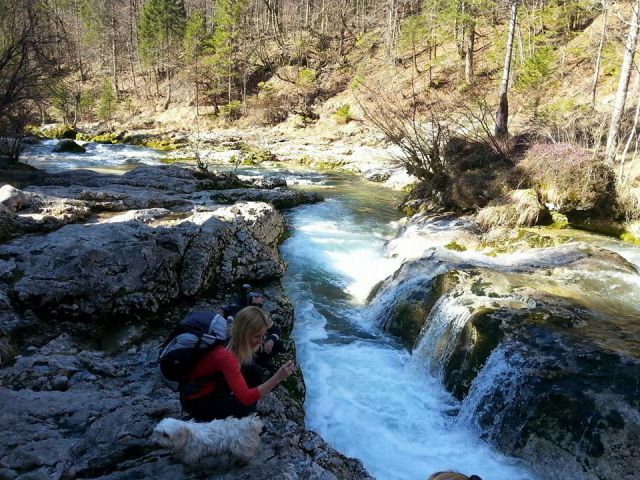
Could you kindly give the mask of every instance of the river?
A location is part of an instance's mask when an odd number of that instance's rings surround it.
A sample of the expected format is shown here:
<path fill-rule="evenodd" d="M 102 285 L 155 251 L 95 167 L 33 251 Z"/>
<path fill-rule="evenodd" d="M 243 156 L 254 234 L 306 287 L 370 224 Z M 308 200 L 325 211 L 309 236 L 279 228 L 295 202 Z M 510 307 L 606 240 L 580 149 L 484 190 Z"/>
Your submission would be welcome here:
<path fill-rule="evenodd" d="M 307 427 L 318 432 L 339 451 L 362 460 L 368 470 L 377 478 L 383 480 L 419 480 L 438 470 L 454 470 L 495 480 L 535 479 L 519 461 L 503 456 L 481 441 L 472 429 L 457 424 L 456 417 L 460 405 L 444 388 L 400 343 L 380 332 L 373 326 L 365 305 L 366 297 L 375 284 L 389 275 L 399 266 L 398 258 L 386 258 L 383 253 L 385 242 L 394 235 L 400 195 L 371 183 L 340 175 L 330 175 L 321 191 L 326 199 L 323 203 L 299 207 L 286 214 L 293 233 L 280 248 L 289 267 L 283 281 L 287 295 L 294 301 L 296 312 L 294 337 L 307 388 L 305 408 Z"/>

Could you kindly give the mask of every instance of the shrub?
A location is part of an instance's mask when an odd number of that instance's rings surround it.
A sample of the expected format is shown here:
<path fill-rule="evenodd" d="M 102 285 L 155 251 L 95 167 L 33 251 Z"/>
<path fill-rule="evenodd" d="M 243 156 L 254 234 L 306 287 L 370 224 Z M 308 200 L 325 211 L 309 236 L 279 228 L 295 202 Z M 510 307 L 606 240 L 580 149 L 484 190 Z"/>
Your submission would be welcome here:
<path fill-rule="evenodd" d="M 525 157 L 518 167 L 525 184 L 539 191 L 544 202 L 553 204 L 558 211 L 567 212 L 575 210 L 606 209 L 613 206 L 614 192 L 614 171 L 599 157 L 593 158 L 592 153 L 583 148 L 567 144 L 548 144 L 536 143 L 528 150 Z"/>
<path fill-rule="evenodd" d="M 586 148 L 590 148 L 602 143 L 605 139 L 606 127 L 608 123 L 610 114 L 606 114 L 595 112 L 586 104 L 578 104 L 573 98 L 562 98 L 552 102 L 540 109 L 533 123 L 538 132 L 555 143 L 566 143 L 579 145 Z"/>
<path fill-rule="evenodd" d="M 258 148 L 247 147 L 245 150 L 245 154 L 242 160 L 242 165 L 254 165 L 269 161 L 276 161 L 278 157 L 269 150 Z"/>
<path fill-rule="evenodd" d="M 103 120 L 111 120 L 112 117 L 116 110 L 118 100 L 112 86 L 111 82 L 108 78 L 104 78 L 100 94 L 97 116 Z"/>
<path fill-rule="evenodd" d="M 238 100 L 233 100 L 228 103 L 220 107 L 220 116 L 221 116 L 230 120 L 235 120 L 239 119 L 242 115 L 242 102 Z"/>
<path fill-rule="evenodd" d="M 337 108 L 333 115 L 334 119 L 338 125 L 342 125 L 346 124 L 350 121 L 354 119 L 350 111 L 350 104 L 344 104 Z"/>

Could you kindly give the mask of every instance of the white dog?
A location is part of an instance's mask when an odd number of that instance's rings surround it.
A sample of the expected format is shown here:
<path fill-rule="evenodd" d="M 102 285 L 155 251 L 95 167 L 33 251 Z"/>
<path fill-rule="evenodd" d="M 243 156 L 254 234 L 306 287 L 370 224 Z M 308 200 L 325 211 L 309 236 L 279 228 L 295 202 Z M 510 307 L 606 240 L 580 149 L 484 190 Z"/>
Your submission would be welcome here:
<path fill-rule="evenodd" d="M 212 455 L 230 454 L 236 457 L 241 463 L 248 463 L 255 453 L 260 441 L 260 435 L 263 425 L 261 420 L 254 414 L 240 419 L 230 417 L 223 420 L 216 420 L 206 423 L 198 423 L 191 421 L 183 421 L 171 418 L 163 419 L 155 428 L 151 438 L 160 446 L 173 449 L 185 464 L 194 465 L 205 456 Z"/>

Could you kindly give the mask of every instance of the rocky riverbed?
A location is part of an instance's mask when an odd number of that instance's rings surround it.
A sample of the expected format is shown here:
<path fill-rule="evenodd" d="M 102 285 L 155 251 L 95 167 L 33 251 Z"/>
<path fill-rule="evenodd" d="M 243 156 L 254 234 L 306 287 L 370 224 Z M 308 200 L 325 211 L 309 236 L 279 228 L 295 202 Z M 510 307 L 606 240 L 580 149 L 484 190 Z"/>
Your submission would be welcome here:
<path fill-rule="evenodd" d="M 201 478 L 294 479 L 370 478 L 359 461 L 342 456 L 304 426 L 304 383 L 299 371 L 257 406 L 266 426 L 258 455 L 244 468 L 214 459 L 192 468 L 184 465 L 171 453 L 151 443 L 149 436 L 160 418 L 181 416 L 177 396 L 161 383 L 156 367 L 157 348 L 172 325 L 191 309 L 216 309 L 231 301 L 235 286 L 245 281 L 261 287 L 267 300 L 266 308 L 288 336 L 292 328 L 293 308 L 278 284 L 286 266 L 276 249 L 287 228 L 278 209 L 320 200 L 315 194 L 290 191 L 281 185 L 219 172 L 169 166 L 138 168 L 123 175 L 106 175 L 85 171 L 21 176 L 20 189 L 6 184 L 0 191 L 0 300 L 0 395 L 2 431 L 0 435 L 0 479 L 81 478 Z M 295 346 L 290 340 L 285 357 L 295 357 Z"/>

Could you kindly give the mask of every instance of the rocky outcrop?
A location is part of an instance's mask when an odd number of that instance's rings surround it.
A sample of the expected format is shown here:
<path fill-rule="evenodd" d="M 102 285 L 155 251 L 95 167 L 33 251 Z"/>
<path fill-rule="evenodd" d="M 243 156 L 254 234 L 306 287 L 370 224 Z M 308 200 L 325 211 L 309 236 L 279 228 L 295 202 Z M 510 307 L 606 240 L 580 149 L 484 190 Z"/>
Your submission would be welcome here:
<path fill-rule="evenodd" d="M 225 287 L 242 278 L 262 280 L 280 276 L 285 269 L 275 250 L 275 243 L 263 243 L 241 226 L 250 222 L 263 228 L 273 228 L 276 240 L 283 230 L 283 221 L 277 211 L 265 204 L 246 205 L 247 221 L 234 223 L 222 220 L 214 212 L 198 212 L 174 223 L 169 229 L 161 224 L 150 226 L 134 221 L 67 225 L 44 236 L 22 238 L 3 247 L 3 258 L 13 266 L 7 273 L 7 290 L 17 307 L 47 312 L 56 317 L 102 318 L 111 314 L 129 316 L 147 312 L 157 312 L 160 307 L 180 298 L 192 296 L 212 286 Z M 236 206 L 237 216 L 244 212 Z M 220 214 L 224 218 L 226 212 L 223 208 Z M 233 276 L 223 274 L 234 271 Z"/>
<path fill-rule="evenodd" d="M 577 479 L 632 478 L 640 467 L 640 422 L 637 414 L 640 409 L 640 356 L 635 335 L 640 313 L 633 287 L 638 281 L 638 269 L 615 253 L 581 244 L 572 243 L 553 248 L 533 250 L 515 257 L 495 258 L 464 256 L 438 249 L 429 250 L 426 256 L 406 263 L 379 287 L 371 304 L 384 329 L 400 335 L 454 395 L 463 401 L 458 421 L 470 423 L 505 453 L 524 458 L 544 478 L 568 477 Z M 618 292 L 616 299 L 593 296 L 593 289 Z"/>
<path fill-rule="evenodd" d="M 28 233 L 46 233 L 68 224 L 85 221 L 93 215 L 109 212 L 121 212 L 159 208 L 169 209 L 171 213 L 183 214 L 196 208 L 213 209 L 220 206 L 246 200 L 267 202 L 278 208 L 289 208 L 300 204 L 319 201 L 320 197 L 314 193 L 289 191 L 279 182 L 261 182 L 256 177 L 243 180 L 229 172 L 216 171 L 206 172 L 171 165 L 155 167 L 143 166 L 121 175 L 104 175 L 86 170 L 69 171 L 62 174 L 47 174 L 39 176 L 38 183 L 22 190 L 14 189 L 9 192 L 10 185 L 5 186 L 5 204 L 10 205 L 3 210 L 15 215 L 5 217 L 6 228 L 1 228 L 6 234 L 5 239 Z M 273 183 L 279 187 L 271 189 Z"/>
<path fill-rule="evenodd" d="M 241 183 L 247 196 L 251 196 L 250 183 L 228 174 L 207 174 L 175 167 L 143 168 L 118 177 L 82 172 L 46 176 L 52 183 L 11 191 L 0 215 L 0 233 L 4 238 L 19 237 L 0 246 L 0 420 L 6 427 L 0 434 L 0 478 L 191 479 L 199 478 L 258 479 L 286 478 L 371 479 L 360 462 L 340 455 L 315 434 L 304 429 L 304 383 L 299 370 L 257 406 L 266 426 L 259 452 L 249 464 L 241 467 L 217 457 L 187 468 L 172 454 L 149 441 L 153 427 L 164 417 L 181 418 L 178 396 L 161 383 L 156 364 L 158 346 L 173 324 L 192 309 L 217 311 L 230 300 L 236 285 L 243 282 L 260 283 L 265 296 L 265 307 L 281 326 L 288 350 L 278 362 L 295 357 L 295 345 L 288 337 L 293 327 L 293 307 L 278 285 L 285 266 L 276 248 L 285 230 L 282 214 L 273 206 L 282 195 L 286 204 L 317 199 L 306 195 L 291 201 L 283 190 L 269 196 L 273 204 L 243 200 L 239 193 L 233 206 L 211 199 L 213 187 L 227 188 Z"/>

